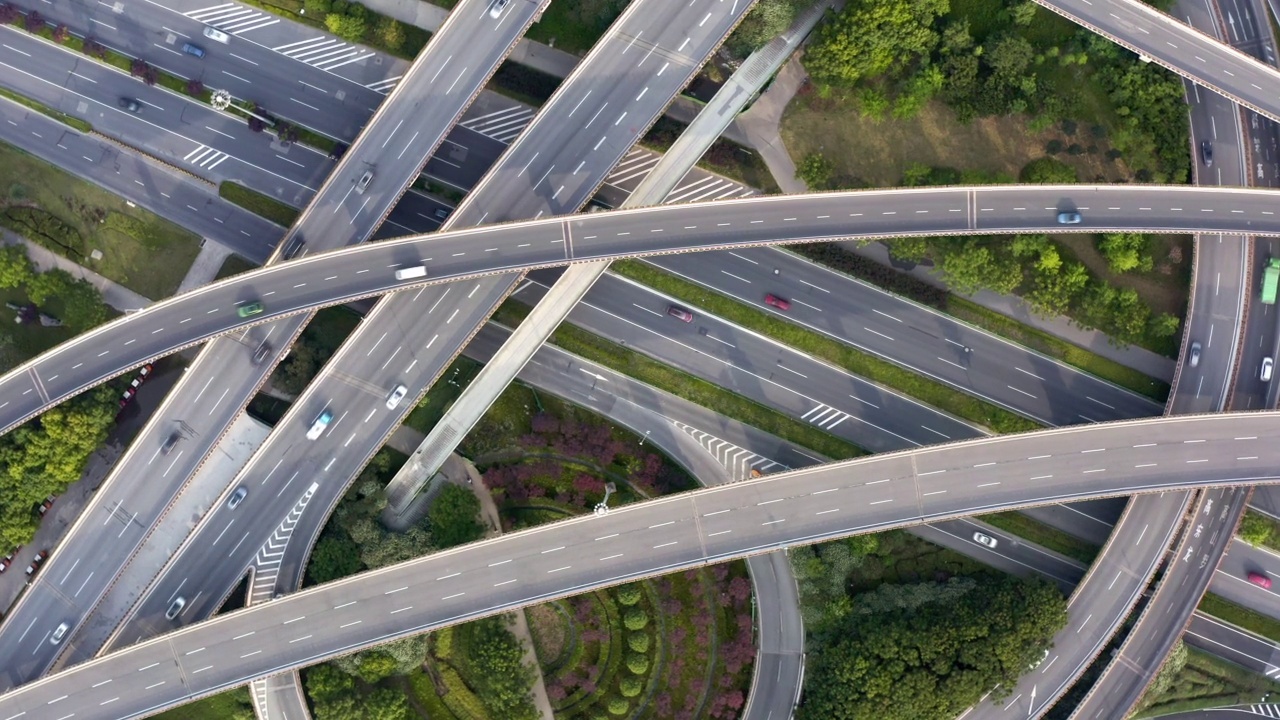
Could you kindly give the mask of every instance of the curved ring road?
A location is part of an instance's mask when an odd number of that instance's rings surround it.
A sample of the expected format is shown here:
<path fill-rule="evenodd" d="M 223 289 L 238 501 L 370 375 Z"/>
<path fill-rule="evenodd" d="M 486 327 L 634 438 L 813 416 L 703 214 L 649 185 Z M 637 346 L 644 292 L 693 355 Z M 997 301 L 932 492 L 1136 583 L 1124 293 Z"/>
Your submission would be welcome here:
<path fill-rule="evenodd" d="M 844 462 L 671 496 L 619 508 L 602 517 L 590 516 L 559 522 L 354 576 L 160 637 L 20 687 L 0 697 L 0 718 L 124 718 L 142 715 L 264 676 L 400 637 L 598 587 L 806 543 L 944 519 L 1061 501 L 1208 485 L 1255 484 L 1280 480 L 1280 413 L 1255 413 L 1167 418 L 1091 425 L 970 441 Z"/>
<path fill-rule="evenodd" d="M 920 235 L 1132 231 L 1280 235 L 1276 191 L 1168 186 L 1018 186 L 849 192 L 802 196 L 780 196 L 647 208 L 491 226 L 362 245 L 259 269 L 166 300 L 84 334 L 45 353 L 0 377 L 0 433 L 55 404 L 140 364 L 249 324 L 423 284 L 395 281 L 393 268 L 427 263 L 431 283 L 520 269 L 561 265 L 576 261 L 793 242 Z M 1085 222 L 1069 226 L 1055 224 L 1058 210 L 1080 210 Z M 244 319 L 235 308 L 262 300 L 267 312 Z"/>

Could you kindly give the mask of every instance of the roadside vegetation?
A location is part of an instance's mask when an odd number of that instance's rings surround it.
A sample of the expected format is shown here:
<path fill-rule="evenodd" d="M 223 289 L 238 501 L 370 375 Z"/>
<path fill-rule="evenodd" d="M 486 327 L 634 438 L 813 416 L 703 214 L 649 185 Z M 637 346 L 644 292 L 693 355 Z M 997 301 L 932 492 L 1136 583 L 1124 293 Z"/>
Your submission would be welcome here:
<path fill-rule="evenodd" d="M 1067 620 L 1065 599 L 1051 585 L 992 572 L 978 563 L 897 530 L 791 550 L 807 633 L 806 650 L 811 660 L 797 717 L 801 720 L 868 716 L 890 720 L 956 716 L 993 688 L 995 698 L 1008 693 L 1019 675 L 1038 660 Z"/>
<path fill-rule="evenodd" d="M 1280 552 L 1280 522 L 1253 509 L 1248 509 L 1237 529 L 1237 536 L 1244 541 L 1256 547 L 1263 547 Z"/>
<path fill-rule="evenodd" d="M 173 295 L 199 251 L 200 237 L 142 208 L 132 207 L 122 198 L 67 173 L 12 146 L 0 143 L 0 225 L 78 264 L 88 268 L 148 298 L 160 299 Z"/>
<path fill-rule="evenodd" d="M 93 131 L 92 125 L 86 121 L 66 114 L 52 108 L 40 102 L 4 88 L 0 88 L 0 96 L 1 96 L 56 120 L 83 133 L 88 133 Z"/>
<path fill-rule="evenodd" d="M 291 227 L 300 214 L 299 210 L 283 202 L 233 181 L 224 181 L 219 184 L 219 196 L 251 212 L 269 220 L 285 228 Z"/>
<path fill-rule="evenodd" d="M 1197 710 L 1255 703 L 1269 694 L 1280 691 L 1280 684 L 1263 675 L 1233 664 L 1179 641 L 1130 717 L 1135 718 L 1151 718 Z"/>
<path fill-rule="evenodd" d="M 164 712 L 154 716 L 156 720 L 253 720 L 255 717 L 248 688 L 241 687 L 198 700 Z"/>
<path fill-rule="evenodd" d="M 1086 564 L 1091 565 L 1101 548 L 1071 535 L 1055 527 L 1048 525 L 1020 512 L 1006 512 L 990 515 L 977 516 L 980 520 L 1025 540 Z"/>
<path fill-rule="evenodd" d="M 1272 640 L 1280 642 L 1280 621 L 1251 609 L 1241 606 L 1212 593 L 1206 593 L 1198 606 L 1198 610 L 1219 619 L 1230 623 Z"/>

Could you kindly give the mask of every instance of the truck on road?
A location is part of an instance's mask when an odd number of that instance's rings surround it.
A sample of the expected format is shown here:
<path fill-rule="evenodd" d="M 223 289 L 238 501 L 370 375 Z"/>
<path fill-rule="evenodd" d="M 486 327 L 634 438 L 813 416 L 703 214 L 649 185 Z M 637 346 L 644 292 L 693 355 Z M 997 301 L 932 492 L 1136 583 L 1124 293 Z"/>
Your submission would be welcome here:
<path fill-rule="evenodd" d="M 1261 303 L 1269 305 L 1275 304 L 1277 297 L 1277 290 L 1280 285 L 1280 257 L 1269 257 L 1263 270 L 1262 283 Z"/>

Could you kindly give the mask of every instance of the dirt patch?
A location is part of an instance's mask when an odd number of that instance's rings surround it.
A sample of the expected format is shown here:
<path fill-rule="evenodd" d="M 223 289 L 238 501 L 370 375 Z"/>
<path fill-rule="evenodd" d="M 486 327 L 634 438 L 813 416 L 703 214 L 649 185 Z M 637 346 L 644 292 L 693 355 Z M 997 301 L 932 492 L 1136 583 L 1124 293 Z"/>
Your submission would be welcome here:
<path fill-rule="evenodd" d="M 1111 161 L 1106 154 L 1112 148 L 1105 138 L 1095 138 L 1088 126 L 1080 125 L 1070 137 L 1058 125 L 1038 132 L 1029 127 L 1026 118 L 1009 116 L 979 119 L 963 125 L 943 102 L 930 102 L 914 118 L 899 120 L 888 117 L 879 121 L 862 116 L 851 99 L 836 92 L 829 98 L 820 98 L 808 83 L 785 110 L 780 130 L 787 149 L 797 164 L 809 153 L 821 153 L 835 165 L 837 177 L 844 177 L 854 186 L 891 187 L 900 185 L 906 168 L 917 162 L 928 166 L 980 171 L 1013 182 L 1026 162 L 1046 155 L 1046 146 L 1055 139 L 1065 149 L 1054 156 L 1075 168 L 1082 182 L 1114 182 L 1128 179 L 1132 173 L 1122 160 Z M 1073 156 L 1064 150 L 1075 143 L 1084 153 Z"/>
<path fill-rule="evenodd" d="M 545 668 L 553 668 L 559 665 L 568 643 L 568 618 L 552 603 L 530 607 L 525 609 L 526 616 L 539 662 Z"/>

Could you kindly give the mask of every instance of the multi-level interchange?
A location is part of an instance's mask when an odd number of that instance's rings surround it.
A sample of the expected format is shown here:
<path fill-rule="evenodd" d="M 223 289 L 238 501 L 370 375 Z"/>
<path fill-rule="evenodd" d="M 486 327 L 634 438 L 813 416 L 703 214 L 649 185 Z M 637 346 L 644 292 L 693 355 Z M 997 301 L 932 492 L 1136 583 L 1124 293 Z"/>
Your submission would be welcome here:
<path fill-rule="evenodd" d="M 174 72 L 197 60 L 218 71 L 230 93 L 325 105 L 313 129 L 335 137 L 356 137 L 335 162 L 307 151 L 240 160 L 215 143 L 245 136 L 243 121 L 150 87 L 116 103 L 114 86 L 126 82 L 4 25 L 6 88 L 41 101 L 66 91 L 19 68 L 68 66 L 79 102 L 112 106 L 95 130 L 173 165 L 194 164 L 200 177 L 247 179 L 304 208 L 287 233 L 242 211 L 221 211 L 198 181 L 142 160 L 85 176 L 265 265 L 158 301 L 64 342 L 0 377 L 0 430 L 7 432 L 65 400 L 151 361 L 187 349 L 194 357 L 0 623 L 0 720 L 136 718 L 251 682 L 261 718 L 296 717 L 307 710 L 294 686 L 296 669 L 399 637 L 632 580 L 749 556 L 759 611 L 757 668 L 745 717 L 786 718 L 795 708 L 804 667 L 803 636 L 786 556 L 771 551 L 867 532 L 913 527 L 927 539 L 970 534 L 963 517 L 1062 502 L 1133 495 L 1091 569 L 1066 568 L 1070 618 L 1046 658 L 998 702 L 973 706 L 967 717 L 1040 717 L 1098 660 L 1072 717 L 1124 718 L 1188 624 L 1232 660 L 1268 675 L 1280 667 L 1280 646 L 1214 627 L 1194 611 L 1225 554 L 1252 487 L 1280 480 L 1280 423 L 1269 373 L 1254 377 L 1277 333 L 1253 279 L 1280 227 L 1280 195 L 1220 174 L 1225 165 L 1250 175 L 1250 162 L 1219 149 L 1218 182 L 1202 172 L 1200 186 L 1054 185 L 947 187 L 759 197 L 736 191 L 693 201 L 681 179 L 815 25 L 827 3 L 797 19 L 791 31 L 747 61 L 643 184 L 606 187 L 612 211 L 578 214 L 750 9 L 753 2 L 633 0 L 530 121 L 508 132 L 460 122 L 527 31 L 555 0 L 460 0 L 402 75 L 387 82 L 361 45 L 297 40 L 300 26 L 233 4 L 209 8 L 137 3 L 70 7 L 46 2 L 35 7 L 52 23 L 89 22 L 175 42 Z M 408 507 L 501 390 L 517 375 L 641 433 L 710 487 L 504 535 L 295 593 L 321 527 L 351 482 L 461 352 L 489 362 L 387 488 L 392 508 Z M 1183 351 L 1165 412 L 1155 402 L 767 246 L 791 243 L 892 237 L 1106 231 L 1195 234 L 1197 240 Z M 662 306 L 651 290 L 603 273 L 609 261 L 640 256 L 715 286 L 719 272 L 777 290 L 830 287 L 818 329 L 836 336 L 850 317 L 869 331 L 858 347 L 1057 429 L 999 437 L 867 382 L 857 403 L 827 396 L 841 370 L 746 332 L 738 374 L 792 373 L 785 383 L 754 382 L 754 401 L 800 418 L 820 412 L 835 435 L 879 454 L 831 465 L 744 425 L 732 441 L 751 457 L 770 458 L 764 476 L 711 462 L 702 433 L 729 420 L 599 367 L 551 370 L 572 362 L 543 342 L 566 315 L 601 336 L 648 349 L 693 375 L 706 375 L 720 319 L 681 336 L 689 311 L 671 306 L 673 344 L 622 319 L 645 301 Z M 1046 7 L 1212 91 L 1193 105 L 1192 121 L 1236 126 L 1247 111 L 1280 120 L 1280 76 L 1268 43 L 1253 57 L 1137 0 L 1038 0 Z M 356 301 L 371 305 L 365 318 L 231 479 L 199 472 L 319 308 Z M 484 323 L 514 293 L 541 300 L 513 337 Z M 408 189 L 425 169 L 469 192 L 453 211 Z M 208 620 L 252 567 L 256 578 L 249 607 Z M 42 134 L 4 130 L 4 140 L 53 158 Z M 288 543 L 267 573 L 259 552 L 287 531 Z M 712 265 L 698 252 L 731 249 L 741 266 Z M 217 133 L 192 154 L 186 134 L 198 125 Z M 67 131 L 57 148 L 102 142 Z M 591 391 L 604 379 L 619 402 L 603 402 Z M 1116 651 L 1102 654 L 1132 616 Z M 2 100 L 5 117 L 24 115 Z"/>

